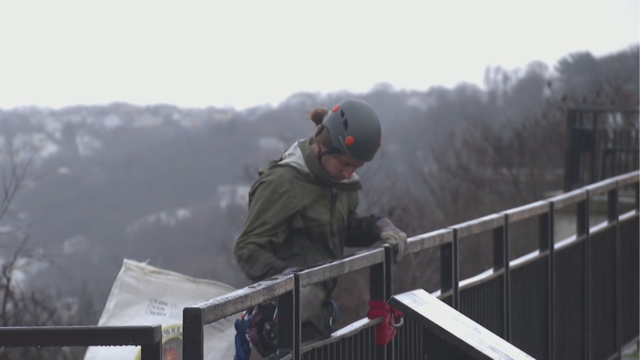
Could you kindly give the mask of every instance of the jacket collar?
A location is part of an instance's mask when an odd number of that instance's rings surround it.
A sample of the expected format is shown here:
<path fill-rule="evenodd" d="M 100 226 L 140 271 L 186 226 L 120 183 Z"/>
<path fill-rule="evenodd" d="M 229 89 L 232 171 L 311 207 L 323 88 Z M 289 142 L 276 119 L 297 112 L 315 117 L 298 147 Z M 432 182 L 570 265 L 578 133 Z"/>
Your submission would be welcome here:
<path fill-rule="evenodd" d="M 279 159 L 272 161 L 269 167 L 280 165 L 292 166 L 296 169 L 311 181 L 315 182 L 323 186 L 336 188 L 341 191 L 354 191 L 361 190 L 362 186 L 358 175 L 354 173 L 350 179 L 338 182 L 332 179 L 319 162 L 316 155 L 311 147 L 310 138 L 296 141 Z"/>

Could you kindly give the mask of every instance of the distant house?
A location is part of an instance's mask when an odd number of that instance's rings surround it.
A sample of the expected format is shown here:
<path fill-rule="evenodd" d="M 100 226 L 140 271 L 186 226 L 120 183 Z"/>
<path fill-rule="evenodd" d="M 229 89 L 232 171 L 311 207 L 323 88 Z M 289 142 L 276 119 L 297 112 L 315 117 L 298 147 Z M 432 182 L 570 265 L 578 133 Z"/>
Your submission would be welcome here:
<path fill-rule="evenodd" d="M 33 159 L 37 165 L 39 164 L 45 159 L 57 153 L 60 149 L 58 145 L 50 139 L 47 134 L 37 132 L 35 133 L 20 133 L 14 136 L 12 140 L 12 144 L 17 152 L 15 155 L 18 162 L 28 161 L 29 159 Z M 3 137 L 0 146 L 5 147 L 5 141 Z M 9 154 L 4 152 L 3 157 L 6 161 Z"/>
<path fill-rule="evenodd" d="M 109 129 L 121 126 L 122 124 L 122 120 L 115 114 L 110 114 L 103 119 L 102 120 L 101 125 L 106 128 Z"/>
<path fill-rule="evenodd" d="M 102 148 L 102 143 L 95 138 L 83 132 L 79 132 L 76 136 L 76 144 L 79 154 L 83 156 L 89 156 L 93 154 L 97 151 Z"/>
<path fill-rule="evenodd" d="M 224 209 L 231 204 L 235 204 L 244 207 L 248 206 L 248 198 L 250 187 L 249 185 L 238 185 L 235 184 L 231 185 L 225 185 L 217 187 L 217 192 L 219 200 L 219 204 L 222 209 Z"/>
<path fill-rule="evenodd" d="M 278 138 L 272 137 L 262 137 L 258 139 L 258 145 L 261 151 L 268 151 L 281 152 L 286 149 L 286 144 Z"/>
<path fill-rule="evenodd" d="M 145 227 L 149 227 L 157 225 L 161 225 L 174 228 L 182 221 L 188 219 L 193 215 L 194 211 L 193 209 L 185 208 L 178 208 L 170 211 L 161 211 L 150 214 L 139 219 L 130 224 L 125 230 L 128 233 L 132 233 L 140 230 Z"/>
<path fill-rule="evenodd" d="M 153 115 L 147 114 L 146 113 L 141 116 L 137 118 L 136 119 L 133 125 L 136 127 L 157 126 L 162 124 L 163 120 L 160 118 Z"/>

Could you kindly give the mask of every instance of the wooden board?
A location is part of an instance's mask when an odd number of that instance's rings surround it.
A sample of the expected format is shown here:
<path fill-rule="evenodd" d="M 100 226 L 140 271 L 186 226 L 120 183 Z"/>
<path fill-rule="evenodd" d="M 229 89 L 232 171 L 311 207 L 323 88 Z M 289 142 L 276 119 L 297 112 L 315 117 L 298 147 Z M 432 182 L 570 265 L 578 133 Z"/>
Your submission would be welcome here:
<path fill-rule="evenodd" d="M 390 305 L 403 313 L 405 317 L 409 317 L 416 322 L 420 324 L 427 330 L 475 359 L 497 359 L 530 360 L 535 358 L 528 355 L 518 348 L 451 307 L 434 296 L 421 289 L 395 295 L 389 300 Z"/>

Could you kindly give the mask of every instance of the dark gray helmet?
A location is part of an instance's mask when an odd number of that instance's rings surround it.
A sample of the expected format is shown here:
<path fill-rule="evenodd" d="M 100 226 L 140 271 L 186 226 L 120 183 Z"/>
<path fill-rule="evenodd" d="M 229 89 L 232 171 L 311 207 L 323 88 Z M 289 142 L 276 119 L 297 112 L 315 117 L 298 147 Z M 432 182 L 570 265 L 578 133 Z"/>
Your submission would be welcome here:
<path fill-rule="evenodd" d="M 322 124 L 329 130 L 333 146 L 338 151 L 360 161 L 367 162 L 372 160 L 381 145 L 381 126 L 378 116 L 372 107 L 367 103 L 363 101 L 355 99 L 347 99 L 336 105 L 332 108 L 324 118 Z"/>

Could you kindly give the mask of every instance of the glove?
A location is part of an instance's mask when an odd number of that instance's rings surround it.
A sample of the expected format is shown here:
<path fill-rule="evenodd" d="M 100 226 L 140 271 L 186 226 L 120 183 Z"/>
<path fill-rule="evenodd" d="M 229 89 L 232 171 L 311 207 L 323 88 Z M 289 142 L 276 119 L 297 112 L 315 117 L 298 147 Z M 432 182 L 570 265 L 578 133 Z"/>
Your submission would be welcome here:
<path fill-rule="evenodd" d="M 323 310 L 323 305 L 327 295 L 325 288 L 320 284 L 319 284 L 309 286 L 300 288 L 300 317 L 302 322 L 308 320 L 317 315 Z"/>
<path fill-rule="evenodd" d="M 300 288 L 300 313 L 301 321 L 309 320 L 323 310 L 323 305 L 327 295 L 325 287 L 319 284 L 309 286 Z M 282 274 L 290 274 L 302 270 L 301 268 L 291 267 L 283 271 Z"/>
<path fill-rule="evenodd" d="M 395 252 L 395 262 L 400 262 L 404 257 L 406 253 L 407 245 L 407 235 L 395 226 L 388 218 L 385 217 L 380 219 L 376 222 L 376 226 L 380 229 L 380 237 L 383 242 L 390 245 L 394 248 Z"/>

